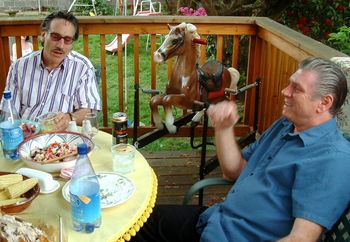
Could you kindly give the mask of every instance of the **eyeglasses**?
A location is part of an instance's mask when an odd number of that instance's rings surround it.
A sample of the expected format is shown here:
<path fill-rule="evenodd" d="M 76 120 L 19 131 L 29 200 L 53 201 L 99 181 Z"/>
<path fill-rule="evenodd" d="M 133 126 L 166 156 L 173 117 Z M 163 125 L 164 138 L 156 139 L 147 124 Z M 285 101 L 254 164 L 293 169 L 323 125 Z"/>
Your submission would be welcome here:
<path fill-rule="evenodd" d="M 62 36 L 58 33 L 54 32 L 51 32 L 50 35 L 51 40 L 55 41 L 59 41 L 63 38 L 64 39 L 64 43 L 68 45 L 72 44 L 74 40 L 72 37 L 68 36 Z"/>

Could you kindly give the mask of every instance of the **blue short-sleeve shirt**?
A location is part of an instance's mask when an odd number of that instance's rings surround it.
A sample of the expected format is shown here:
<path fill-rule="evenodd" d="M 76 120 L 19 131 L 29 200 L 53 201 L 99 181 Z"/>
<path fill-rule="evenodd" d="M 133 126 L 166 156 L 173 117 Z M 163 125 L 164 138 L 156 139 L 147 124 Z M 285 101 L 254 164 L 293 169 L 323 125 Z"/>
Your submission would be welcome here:
<path fill-rule="evenodd" d="M 240 242 L 275 241 L 289 234 L 293 225 L 295 218 L 303 218 L 321 225 L 328 229 L 334 224 L 348 205 L 350 200 L 350 144 L 342 135 L 336 126 L 336 120 L 332 119 L 320 125 L 299 133 L 293 133 L 294 127 L 286 118 L 282 117 L 277 121 L 254 143 L 247 148 L 243 153 L 244 158 L 248 161 L 247 165 L 228 194 L 224 202 L 210 207 L 201 215 L 197 224 L 197 229 L 201 234 L 201 241 L 236 241 Z"/>

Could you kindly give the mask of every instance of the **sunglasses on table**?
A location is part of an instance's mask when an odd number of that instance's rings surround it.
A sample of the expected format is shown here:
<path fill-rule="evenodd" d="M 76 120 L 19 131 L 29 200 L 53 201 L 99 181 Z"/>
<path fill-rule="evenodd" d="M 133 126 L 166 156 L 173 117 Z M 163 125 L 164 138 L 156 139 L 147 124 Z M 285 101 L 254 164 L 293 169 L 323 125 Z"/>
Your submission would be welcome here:
<path fill-rule="evenodd" d="M 51 40 L 55 41 L 59 41 L 63 38 L 64 39 L 64 43 L 68 45 L 73 43 L 74 39 L 72 37 L 68 36 L 63 36 L 58 33 L 54 32 L 51 32 L 50 34 L 49 32 Z"/>

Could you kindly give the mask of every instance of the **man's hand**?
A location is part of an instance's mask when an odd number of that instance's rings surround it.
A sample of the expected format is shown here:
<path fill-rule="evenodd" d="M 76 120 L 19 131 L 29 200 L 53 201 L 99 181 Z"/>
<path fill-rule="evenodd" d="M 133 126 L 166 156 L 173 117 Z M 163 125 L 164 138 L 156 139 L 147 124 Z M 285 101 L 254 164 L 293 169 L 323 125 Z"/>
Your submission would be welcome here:
<path fill-rule="evenodd" d="M 239 118 L 240 118 L 238 114 L 236 103 L 232 101 L 224 101 L 214 105 L 210 105 L 207 111 L 208 116 L 211 120 L 212 124 L 215 128 L 215 130 L 230 129 L 232 129 L 234 125 L 238 122 Z"/>
<path fill-rule="evenodd" d="M 56 118 L 55 119 L 56 127 L 54 128 L 58 131 L 65 131 L 68 127 L 69 120 L 70 122 L 71 120 L 70 115 L 67 113 L 59 112 Z"/>

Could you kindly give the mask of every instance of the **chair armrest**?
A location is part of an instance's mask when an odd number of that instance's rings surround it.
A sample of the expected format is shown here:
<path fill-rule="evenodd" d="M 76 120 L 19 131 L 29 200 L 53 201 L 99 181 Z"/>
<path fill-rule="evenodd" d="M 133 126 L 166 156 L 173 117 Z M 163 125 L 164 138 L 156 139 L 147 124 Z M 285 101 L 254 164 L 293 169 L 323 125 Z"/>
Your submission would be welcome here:
<path fill-rule="evenodd" d="M 321 240 L 323 242 L 342 242 L 349 241 L 350 237 L 350 207 L 348 207 L 339 219 L 334 225 L 331 230 L 327 231 L 326 233 Z"/>
<path fill-rule="evenodd" d="M 188 204 L 191 200 L 194 194 L 195 194 L 200 190 L 208 186 L 225 185 L 233 185 L 234 183 L 234 181 L 229 181 L 222 178 L 216 177 L 218 178 L 206 178 L 199 181 L 192 185 L 190 188 L 186 193 L 184 197 L 183 202 L 184 205 Z"/>

